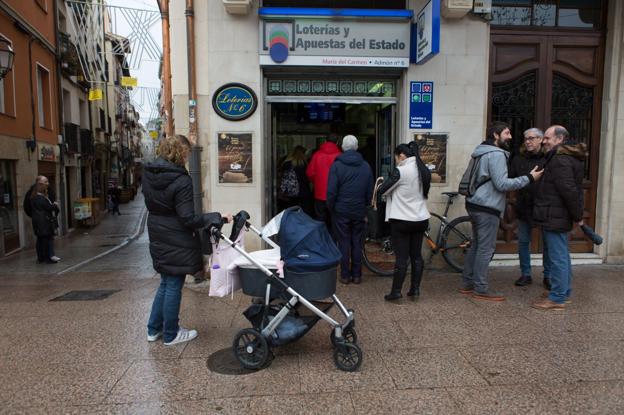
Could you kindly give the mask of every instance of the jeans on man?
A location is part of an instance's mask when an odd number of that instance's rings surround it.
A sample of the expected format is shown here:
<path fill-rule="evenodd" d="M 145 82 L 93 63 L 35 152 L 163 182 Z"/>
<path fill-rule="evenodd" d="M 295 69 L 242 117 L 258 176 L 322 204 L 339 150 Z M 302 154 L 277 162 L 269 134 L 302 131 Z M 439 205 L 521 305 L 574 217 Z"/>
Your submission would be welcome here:
<path fill-rule="evenodd" d="M 548 251 L 547 259 L 550 272 L 551 289 L 548 298 L 552 301 L 559 304 L 563 304 L 570 295 L 571 291 L 572 267 L 568 244 L 568 233 L 560 232 L 555 232 L 543 230 L 543 235 L 545 246 Z"/>
<path fill-rule="evenodd" d="M 341 262 L 341 278 L 345 279 L 356 278 L 361 278 L 362 274 L 362 248 L 365 225 L 364 219 L 350 219 L 336 214 L 333 218 L 334 234 L 337 240 L 338 247 L 342 255 Z"/>
<path fill-rule="evenodd" d="M 532 236 L 532 228 L 531 224 L 525 221 L 519 220 L 518 223 L 518 251 L 521 271 L 521 275 L 525 277 L 531 277 L 531 256 L 530 247 Z M 543 244 L 543 256 L 544 278 L 549 278 L 550 273 L 549 269 L 548 252 L 545 242 Z"/>
<path fill-rule="evenodd" d="M 154 299 L 148 323 L 148 334 L 154 335 L 162 331 L 165 342 L 170 342 L 176 338 L 179 328 L 179 314 L 181 299 L 181 291 L 184 284 L 185 276 L 178 276 L 161 274 L 161 282 Z"/>
<path fill-rule="evenodd" d="M 37 260 L 40 262 L 49 262 L 52 255 L 50 253 L 50 244 L 51 236 L 36 236 L 36 246 Z"/>
<path fill-rule="evenodd" d="M 463 288 L 473 288 L 476 293 L 488 293 L 488 283 L 487 276 L 488 268 L 496 248 L 496 241 L 500 220 L 499 216 L 489 213 L 479 211 L 468 208 L 467 209 L 472 225 L 473 239 L 465 260 L 463 272 Z"/>

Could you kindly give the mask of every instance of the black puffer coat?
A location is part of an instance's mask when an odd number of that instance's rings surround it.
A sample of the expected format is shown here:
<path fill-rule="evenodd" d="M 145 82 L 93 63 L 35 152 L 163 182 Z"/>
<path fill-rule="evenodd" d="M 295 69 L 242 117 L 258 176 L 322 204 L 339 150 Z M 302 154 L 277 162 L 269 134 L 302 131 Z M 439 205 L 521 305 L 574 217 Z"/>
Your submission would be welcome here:
<path fill-rule="evenodd" d="M 152 257 L 154 269 L 159 273 L 180 276 L 188 274 L 193 274 L 202 269 L 202 259 L 201 246 L 197 230 L 210 225 L 221 223 L 221 214 L 213 213 L 196 215 L 194 210 L 192 181 L 187 171 L 184 167 L 177 166 L 159 157 L 157 160 L 146 165 L 143 177 L 143 191 L 145 198 L 145 203 L 149 213 L 147 224 L 150 242 L 150 253 Z"/>
<path fill-rule="evenodd" d="M 584 203 L 582 185 L 584 173 L 584 159 L 588 156 L 586 144 L 568 144 L 557 146 L 545 155 L 544 174 L 538 183 L 535 195 L 533 211 L 533 223 L 548 231 L 559 232 L 570 232 L 574 223 L 582 220 Z"/>
<path fill-rule="evenodd" d="M 338 156 L 330 167 L 327 192 L 327 207 L 333 214 L 352 219 L 364 219 L 366 215 L 366 207 L 370 205 L 374 186 L 372 171 L 369 164 L 364 160 L 362 155 L 356 151 L 352 150 L 348 150 Z"/>
<path fill-rule="evenodd" d="M 520 153 L 515 156 L 510 163 L 509 172 L 509 177 L 514 178 L 528 175 L 535 166 L 542 168 L 545 162 L 545 156 L 543 152 L 531 153 L 526 151 L 526 147 L 522 146 Z M 532 216 L 533 203 L 534 195 L 537 189 L 539 182 L 532 182 L 527 186 L 517 191 L 515 206 L 516 217 L 520 220 L 526 222 L 531 222 Z"/>
<path fill-rule="evenodd" d="M 31 198 L 30 202 L 32 217 L 32 224 L 35 235 L 39 237 L 49 237 L 55 235 L 56 225 L 55 215 L 60 211 L 57 206 L 50 201 L 47 197 L 40 194 L 38 194 L 33 198 Z"/>

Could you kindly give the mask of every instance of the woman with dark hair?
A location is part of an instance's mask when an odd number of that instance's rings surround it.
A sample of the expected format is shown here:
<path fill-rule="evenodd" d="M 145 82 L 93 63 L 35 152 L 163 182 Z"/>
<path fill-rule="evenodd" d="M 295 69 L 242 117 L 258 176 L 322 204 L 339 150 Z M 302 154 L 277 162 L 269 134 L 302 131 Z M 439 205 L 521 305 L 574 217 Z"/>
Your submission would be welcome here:
<path fill-rule="evenodd" d="M 421 251 L 424 233 L 427 229 L 430 216 L 426 203 L 431 183 L 431 173 L 419 156 L 418 147 L 414 142 L 410 145 L 404 144 L 398 145 L 394 152 L 396 166 L 389 178 L 380 187 L 378 192 L 386 201 L 386 219 L 391 225 L 391 240 L 396 258 L 391 292 L 383 297 L 388 301 L 396 300 L 402 297 L 401 291 L 405 278 L 409 258 L 411 266 L 411 284 L 407 295 L 415 300 L 420 294 L 420 286 L 424 265 Z"/>
<path fill-rule="evenodd" d="M 185 166 L 190 148 L 188 140 L 182 135 L 162 139 L 157 149 L 157 160 L 146 165 L 143 180 L 143 190 L 146 206 L 149 212 L 147 224 L 150 243 L 150 252 L 155 270 L 161 274 L 161 281 L 153 302 L 148 324 L 148 341 L 153 342 L 162 336 L 167 346 L 189 341 L 197 337 L 197 331 L 179 327 L 179 313 L 181 298 L 181 291 L 187 274 L 195 274 L 203 268 L 203 260 L 200 241 L 197 230 L 211 225 L 220 226 L 223 220 L 219 213 L 196 214 L 194 209 L 192 181 Z M 227 221 L 232 222 L 232 215 L 226 215 Z"/>
<path fill-rule="evenodd" d="M 280 206 L 279 210 L 283 210 L 289 207 L 298 205 L 309 215 L 313 216 L 313 195 L 311 190 L 309 181 L 306 175 L 307 164 L 306 157 L 306 150 L 303 146 L 297 145 L 281 164 L 281 176 L 280 185 L 278 193 L 278 202 Z"/>

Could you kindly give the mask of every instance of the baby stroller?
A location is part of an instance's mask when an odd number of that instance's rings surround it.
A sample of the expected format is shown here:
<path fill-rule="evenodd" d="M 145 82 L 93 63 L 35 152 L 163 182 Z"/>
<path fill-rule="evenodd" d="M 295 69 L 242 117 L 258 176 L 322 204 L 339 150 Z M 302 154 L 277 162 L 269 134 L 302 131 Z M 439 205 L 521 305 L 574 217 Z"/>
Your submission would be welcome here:
<path fill-rule="evenodd" d="M 321 319 L 329 323 L 332 328 L 330 339 L 334 347 L 333 359 L 337 368 L 346 371 L 356 371 L 362 363 L 362 351 L 358 345 L 355 327 L 354 312 L 343 305 L 335 294 L 336 286 L 336 269 L 340 259 L 340 254 L 323 223 L 312 219 L 297 206 L 285 210 L 269 222 L 261 231 L 248 222 L 249 215 L 243 211 L 236 215 L 232 235 L 228 239 L 219 229 L 213 228 L 211 232 L 217 240 L 222 239 L 248 260 L 251 266 L 238 268 L 243 294 L 264 299 L 250 305 L 244 314 L 253 327 L 240 330 L 235 337 L 233 344 L 234 355 L 244 368 L 259 369 L 269 366 L 274 356 L 270 348 L 292 342 L 302 337 Z M 267 262 L 259 260 L 258 251 L 250 254 L 233 242 L 242 228 L 252 231 L 274 248 L 272 252 L 277 252 L 276 264 L 280 258 L 284 261 L 283 278 L 278 275 L 277 270 L 267 267 Z M 335 304 L 346 319 L 339 323 L 326 313 Z M 270 228 L 277 230 L 279 245 L 270 239 Z M 330 298 L 332 302 L 318 302 Z"/>

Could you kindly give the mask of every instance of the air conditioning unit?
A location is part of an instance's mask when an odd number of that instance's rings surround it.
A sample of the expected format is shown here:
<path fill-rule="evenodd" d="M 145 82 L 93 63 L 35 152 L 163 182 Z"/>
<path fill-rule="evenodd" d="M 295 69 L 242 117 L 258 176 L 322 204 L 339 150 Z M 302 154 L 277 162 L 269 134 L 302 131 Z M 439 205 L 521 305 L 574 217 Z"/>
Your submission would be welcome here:
<path fill-rule="evenodd" d="M 473 0 L 442 0 L 441 9 L 441 13 L 443 17 L 451 19 L 456 19 L 464 17 L 465 15 L 473 9 Z"/>
<path fill-rule="evenodd" d="M 225 8 L 228 13 L 232 14 L 236 14 L 240 15 L 249 13 L 251 6 L 252 0 L 222 0 Z"/>

